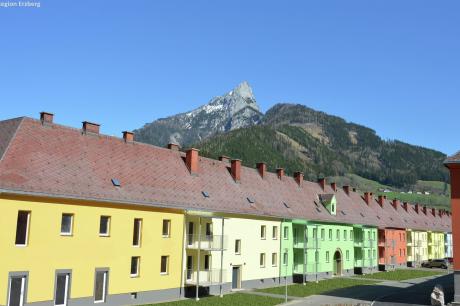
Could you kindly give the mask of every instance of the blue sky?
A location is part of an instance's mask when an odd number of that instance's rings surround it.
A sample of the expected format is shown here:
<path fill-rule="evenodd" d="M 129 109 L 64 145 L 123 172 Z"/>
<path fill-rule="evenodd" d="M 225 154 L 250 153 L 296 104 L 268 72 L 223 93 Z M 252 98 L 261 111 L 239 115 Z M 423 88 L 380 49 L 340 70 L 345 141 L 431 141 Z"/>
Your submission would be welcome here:
<path fill-rule="evenodd" d="M 137 128 L 154 119 L 189 110 L 206 103 L 211 97 L 225 93 L 245 79 L 249 82 L 263 111 L 280 102 L 300 103 L 375 129 L 380 136 L 437 149 L 449 154 L 459 150 L 460 76 L 460 1 L 238 1 L 166 0 L 100 1 L 41 0 L 41 8 L 0 8 L 1 47 L 0 90 L 1 119 L 24 115 L 36 117 L 41 110 L 54 112 L 56 122 L 78 127 L 84 119 L 101 123 L 102 133 L 120 135 L 122 130 Z"/>

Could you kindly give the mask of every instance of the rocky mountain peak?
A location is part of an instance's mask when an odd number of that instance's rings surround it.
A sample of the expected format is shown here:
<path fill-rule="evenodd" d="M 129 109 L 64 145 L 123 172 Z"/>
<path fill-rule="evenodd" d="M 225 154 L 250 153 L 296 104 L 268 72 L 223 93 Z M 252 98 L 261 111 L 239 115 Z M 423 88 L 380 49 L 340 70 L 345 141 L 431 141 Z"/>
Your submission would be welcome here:
<path fill-rule="evenodd" d="M 225 132 L 236 129 L 258 124 L 261 120 L 263 116 L 257 103 L 251 87 L 245 80 L 232 90 L 224 95 L 215 97 L 206 104 L 191 111 L 173 116 L 156 120 L 135 131 L 136 136 L 136 140 L 157 145 L 163 146 L 168 143 L 173 142 L 185 146 L 201 141 L 206 138 L 215 134 Z"/>

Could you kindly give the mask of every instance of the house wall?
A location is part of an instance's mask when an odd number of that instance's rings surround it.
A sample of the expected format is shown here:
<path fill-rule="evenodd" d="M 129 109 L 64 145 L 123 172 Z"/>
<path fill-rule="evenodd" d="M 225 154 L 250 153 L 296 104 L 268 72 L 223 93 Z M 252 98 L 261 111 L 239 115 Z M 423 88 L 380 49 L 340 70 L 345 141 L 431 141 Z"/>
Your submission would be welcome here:
<path fill-rule="evenodd" d="M 378 266 L 378 243 L 377 228 L 368 226 L 354 225 L 354 263 L 355 271 L 359 273 L 370 273 L 377 270 Z"/>
<path fill-rule="evenodd" d="M 241 288 L 257 288 L 269 286 L 273 286 L 279 283 L 280 256 L 281 222 L 270 219 L 256 218 L 244 218 L 232 216 L 224 216 L 224 224 L 223 281 L 225 284 L 225 292 L 231 288 L 232 276 L 232 267 L 240 267 Z M 221 267 L 221 252 L 218 250 L 214 251 L 200 251 L 200 262 L 201 270 L 204 270 L 204 255 L 211 255 L 211 268 L 215 271 L 217 276 Z M 212 222 L 213 235 L 219 236 L 215 239 L 219 240 L 222 232 L 222 220 L 218 218 L 202 218 L 202 233 L 204 236 L 205 230 L 205 223 Z M 198 217 L 194 216 L 186 216 L 186 235 L 188 235 L 188 222 L 195 222 L 195 233 L 198 234 Z M 195 271 L 197 267 L 197 250 L 186 249 L 185 254 L 193 256 Z M 235 253 L 235 240 L 241 240 L 241 249 L 239 254 Z M 260 266 L 260 254 L 265 254 L 265 266 Z M 263 225 L 266 229 L 266 235 L 264 240 L 261 236 L 261 228 Z M 276 262 L 272 265 L 272 254 L 276 253 Z M 276 239 L 272 235 L 274 226 L 276 229 Z M 216 276 L 211 285 L 216 285 L 218 280 Z"/>
<path fill-rule="evenodd" d="M 379 247 L 379 265 L 389 265 L 396 266 L 394 265 L 402 266 L 407 264 L 407 258 L 406 231 L 401 229 L 378 229 L 379 237 L 378 243 Z"/>
<path fill-rule="evenodd" d="M 442 232 L 433 232 L 429 231 L 428 234 L 428 259 L 438 259 L 445 258 L 445 252 L 444 233 Z"/>
<path fill-rule="evenodd" d="M 175 212 L 108 204 L 103 206 L 93 203 L 83 203 L 75 201 L 57 202 L 26 198 L 0 198 L 2 209 L 0 216 L 0 247 L 2 251 L 2 263 L 0 267 L 0 304 L 6 304 L 9 272 L 28 272 L 27 289 L 27 303 L 43 302 L 39 305 L 53 305 L 56 270 L 71 270 L 70 287 L 70 297 L 74 305 L 88 305 L 94 302 L 95 269 L 104 268 L 109 269 L 107 305 L 123 305 L 131 302 L 130 292 L 138 292 L 139 303 L 180 297 L 181 278 L 182 238 L 183 215 Z M 30 211 L 30 219 L 27 246 L 15 246 L 15 240 L 18 214 L 19 210 Z M 60 233 L 62 213 L 74 214 L 72 236 L 63 236 Z M 142 234 L 140 247 L 132 247 L 134 218 L 142 218 Z M 110 236 L 104 237 L 99 236 L 100 216 L 110 216 Z M 140 256 L 140 273 L 138 277 L 130 277 L 131 256 Z M 162 219 L 171 219 L 171 235 L 167 238 L 162 237 Z M 161 255 L 169 256 L 169 272 L 164 275 L 160 274 Z"/>
<path fill-rule="evenodd" d="M 407 260 L 409 264 L 414 265 L 414 263 L 419 263 L 428 260 L 428 234 L 426 231 L 422 231 L 416 230 L 408 229 L 406 230 L 407 244 Z"/>

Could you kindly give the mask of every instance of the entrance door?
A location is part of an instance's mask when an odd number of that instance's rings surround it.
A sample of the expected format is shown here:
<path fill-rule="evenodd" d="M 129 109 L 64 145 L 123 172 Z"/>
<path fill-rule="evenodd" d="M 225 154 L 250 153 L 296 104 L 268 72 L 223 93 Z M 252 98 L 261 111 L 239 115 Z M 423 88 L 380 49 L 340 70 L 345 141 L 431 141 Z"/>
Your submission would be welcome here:
<path fill-rule="evenodd" d="M 192 279 L 193 267 L 193 257 L 189 255 L 188 257 L 187 255 L 187 260 L 186 265 L 187 269 L 186 278 L 187 280 L 191 280 Z"/>
<path fill-rule="evenodd" d="M 24 276 L 14 276 L 10 278 L 9 285 L 8 302 L 8 306 L 24 306 L 25 289 L 26 277 Z"/>
<path fill-rule="evenodd" d="M 232 274 L 232 289 L 236 289 L 240 288 L 240 268 L 239 266 L 237 267 L 233 267 Z"/>
<path fill-rule="evenodd" d="M 342 275 L 342 261 L 341 254 L 339 250 L 337 250 L 334 255 L 334 273 L 337 277 L 338 276 Z"/>
<path fill-rule="evenodd" d="M 189 222 L 188 225 L 188 245 L 192 245 L 193 243 L 194 226 L 194 223 L 193 222 Z"/>

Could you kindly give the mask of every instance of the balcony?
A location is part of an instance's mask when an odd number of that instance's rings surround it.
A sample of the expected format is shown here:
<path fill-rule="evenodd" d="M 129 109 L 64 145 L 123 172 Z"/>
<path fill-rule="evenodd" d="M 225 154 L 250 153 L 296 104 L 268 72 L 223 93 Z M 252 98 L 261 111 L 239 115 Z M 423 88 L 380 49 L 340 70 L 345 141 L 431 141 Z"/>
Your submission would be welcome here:
<path fill-rule="evenodd" d="M 305 248 L 308 249 L 319 249 L 321 246 L 321 241 L 318 239 L 310 238 L 310 239 L 306 241 L 306 245 Z M 303 249 L 304 247 L 304 243 L 303 239 L 299 238 L 300 239 L 295 238 L 294 241 L 293 247 L 295 248 L 299 248 Z"/>
<path fill-rule="evenodd" d="M 374 245 L 375 240 L 356 240 L 355 238 L 354 242 L 354 246 L 357 247 L 368 248 L 372 248 Z"/>
<path fill-rule="evenodd" d="M 355 267 L 374 267 L 375 265 L 376 260 L 374 259 L 355 259 L 354 263 Z"/>
<path fill-rule="evenodd" d="M 322 266 L 320 263 L 314 264 L 316 263 L 308 263 L 305 268 L 306 268 L 306 272 L 305 274 L 309 275 L 318 273 L 318 272 L 322 271 Z M 304 272 L 304 265 L 302 264 L 295 264 L 293 270 L 294 273 L 297 274 L 303 274 Z"/>
<path fill-rule="evenodd" d="M 228 240 L 226 235 L 222 236 L 223 235 L 201 235 L 201 240 L 199 235 L 195 235 L 187 235 L 187 249 L 196 249 L 200 248 L 201 250 L 216 251 L 225 250 L 227 247 L 227 240 Z"/>
<path fill-rule="evenodd" d="M 211 269 L 209 270 L 204 270 L 200 271 L 192 270 L 184 270 L 185 278 L 185 284 L 190 285 L 197 285 L 198 279 L 199 274 L 199 286 L 208 286 L 216 284 L 220 284 L 220 269 Z M 227 276 L 226 270 L 222 270 L 222 283 L 226 283 L 226 274 Z"/>

